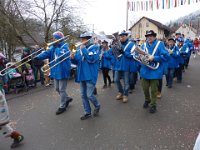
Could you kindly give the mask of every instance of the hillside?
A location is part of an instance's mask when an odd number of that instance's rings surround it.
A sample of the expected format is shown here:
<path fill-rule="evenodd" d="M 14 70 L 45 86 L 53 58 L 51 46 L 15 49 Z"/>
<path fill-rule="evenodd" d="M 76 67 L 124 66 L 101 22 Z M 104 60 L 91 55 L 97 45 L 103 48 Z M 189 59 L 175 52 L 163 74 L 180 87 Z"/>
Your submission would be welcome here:
<path fill-rule="evenodd" d="M 200 28 L 200 10 L 196 11 L 186 16 L 180 18 L 174 21 L 172 21 L 166 25 L 171 28 L 173 28 L 171 29 L 175 31 L 178 27 L 179 29 L 180 25 L 185 24 L 190 25 L 194 28 L 196 29 Z"/>

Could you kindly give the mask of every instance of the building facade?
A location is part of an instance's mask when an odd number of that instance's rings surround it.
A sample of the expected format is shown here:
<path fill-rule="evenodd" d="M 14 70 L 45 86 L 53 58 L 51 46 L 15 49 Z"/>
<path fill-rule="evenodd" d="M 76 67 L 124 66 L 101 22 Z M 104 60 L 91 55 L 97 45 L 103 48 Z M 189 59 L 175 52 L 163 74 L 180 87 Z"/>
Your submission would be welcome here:
<path fill-rule="evenodd" d="M 153 31 L 157 33 L 157 38 L 160 39 L 164 39 L 169 36 L 169 35 L 171 32 L 171 30 L 166 26 L 162 24 L 161 23 L 146 17 L 143 17 L 138 21 L 129 29 L 132 33 L 132 38 L 137 38 L 138 40 L 138 38 L 144 41 L 146 39 L 145 36 L 146 32 L 150 30 L 155 30 Z"/>
<path fill-rule="evenodd" d="M 185 24 L 181 25 L 176 31 L 176 33 L 179 33 L 184 34 L 185 38 L 196 39 L 194 38 L 198 37 L 197 32 L 197 30 L 192 27 Z"/>

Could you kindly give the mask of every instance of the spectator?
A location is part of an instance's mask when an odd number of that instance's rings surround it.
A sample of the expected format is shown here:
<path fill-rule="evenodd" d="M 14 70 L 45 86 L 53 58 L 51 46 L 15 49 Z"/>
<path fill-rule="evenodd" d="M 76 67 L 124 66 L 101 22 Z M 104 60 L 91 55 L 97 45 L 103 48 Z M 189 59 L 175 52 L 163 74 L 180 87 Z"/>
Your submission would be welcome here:
<path fill-rule="evenodd" d="M 38 71 L 40 75 L 40 81 L 43 86 L 44 84 L 44 74 L 41 70 L 42 66 L 44 65 L 44 61 L 42 60 L 37 59 L 33 59 L 33 64 L 32 65 L 34 73 L 35 79 L 36 82 L 38 79 Z M 41 48 L 37 45 L 36 45 L 34 50 L 33 53 L 37 53 L 34 55 L 39 55 L 41 52 L 41 50 L 38 50 Z"/>

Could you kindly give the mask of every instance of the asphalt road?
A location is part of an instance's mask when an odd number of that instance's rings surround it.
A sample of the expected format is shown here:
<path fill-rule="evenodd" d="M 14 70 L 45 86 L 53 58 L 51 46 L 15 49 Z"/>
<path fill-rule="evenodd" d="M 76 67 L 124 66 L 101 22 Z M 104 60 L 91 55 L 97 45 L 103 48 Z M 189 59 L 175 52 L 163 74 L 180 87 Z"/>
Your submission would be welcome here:
<path fill-rule="evenodd" d="M 97 85 L 98 91 L 98 98 L 102 105 L 99 117 L 82 121 L 79 119 L 81 114 L 83 113 L 83 109 L 79 91 L 79 85 L 72 80 L 69 81 L 67 91 L 70 96 L 74 99 L 65 113 L 58 116 L 54 115 L 59 103 L 59 96 L 52 87 L 45 88 L 40 86 L 27 92 L 23 92 L 18 94 L 11 94 L 7 95 L 12 120 L 11 124 L 19 131 L 23 133 L 25 139 L 23 143 L 17 150 L 192 150 L 197 135 L 200 129 L 200 105 L 199 101 L 200 87 L 200 56 L 196 58 L 191 57 L 190 67 L 184 72 L 183 83 L 179 84 L 175 81 L 173 89 L 169 89 L 165 87 L 165 82 L 163 85 L 163 92 L 161 100 L 158 100 L 158 112 L 155 114 L 151 114 L 146 110 L 142 108 L 144 97 L 139 80 L 134 93 L 129 95 L 129 101 L 126 105 L 116 100 L 115 98 L 117 91 L 113 84 L 111 88 L 103 89 L 101 88 L 103 84 L 101 73 Z M 0 137 L 0 150 L 9 150 L 10 148 L 11 140 Z"/>

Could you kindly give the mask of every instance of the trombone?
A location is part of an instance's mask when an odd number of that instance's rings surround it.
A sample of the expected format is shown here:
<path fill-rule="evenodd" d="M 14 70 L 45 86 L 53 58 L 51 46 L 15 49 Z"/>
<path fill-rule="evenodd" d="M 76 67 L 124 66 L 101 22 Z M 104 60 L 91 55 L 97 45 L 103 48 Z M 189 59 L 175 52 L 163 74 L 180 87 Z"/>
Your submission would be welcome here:
<path fill-rule="evenodd" d="M 74 44 L 70 45 L 69 51 L 68 51 L 64 53 L 58 57 L 54 59 L 47 64 L 42 67 L 41 70 L 41 71 L 45 73 L 51 69 L 55 67 L 59 64 L 66 60 L 66 59 L 70 58 L 72 54 L 74 54 L 79 51 L 81 50 L 79 49 L 78 51 L 77 48 L 91 40 L 92 39 L 88 39 L 87 41 L 80 43 L 79 43 L 75 45 Z M 70 55 L 64 58 L 58 62 L 53 65 L 54 66 L 49 67 L 47 67 L 58 59 L 62 57 L 67 54 L 70 53 Z M 45 71 L 45 68 L 49 68 L 47 69 Z"/>
<path fill-rule="evenodd" d="M 40 49 L 25 57 L 18 62 L 17 62 L 13 64 L 8 67 L 7 67 L 4 69 L 0 71 L 0 76 L 4 76 L 9 73 L 13 71 L 11 70 L 14 69 L 18 68 L 31 60 L 37 57 L 37 54 L 35 57 L 34 55 L 39 52 L 45 49 L 46 50 L 51 46 L 57 43 L 62 41 L 63 39 L 64 41 L 68 39 L 69 35 L 66 36 L 62 38 L 57 40 L 50 43 L 46 43 L 43 48 L 40 48 Z M 29 58 L 33 56 L 34 56 L 33 58 Z M 15 68 L 12 68 L 13 67 Z"/>

